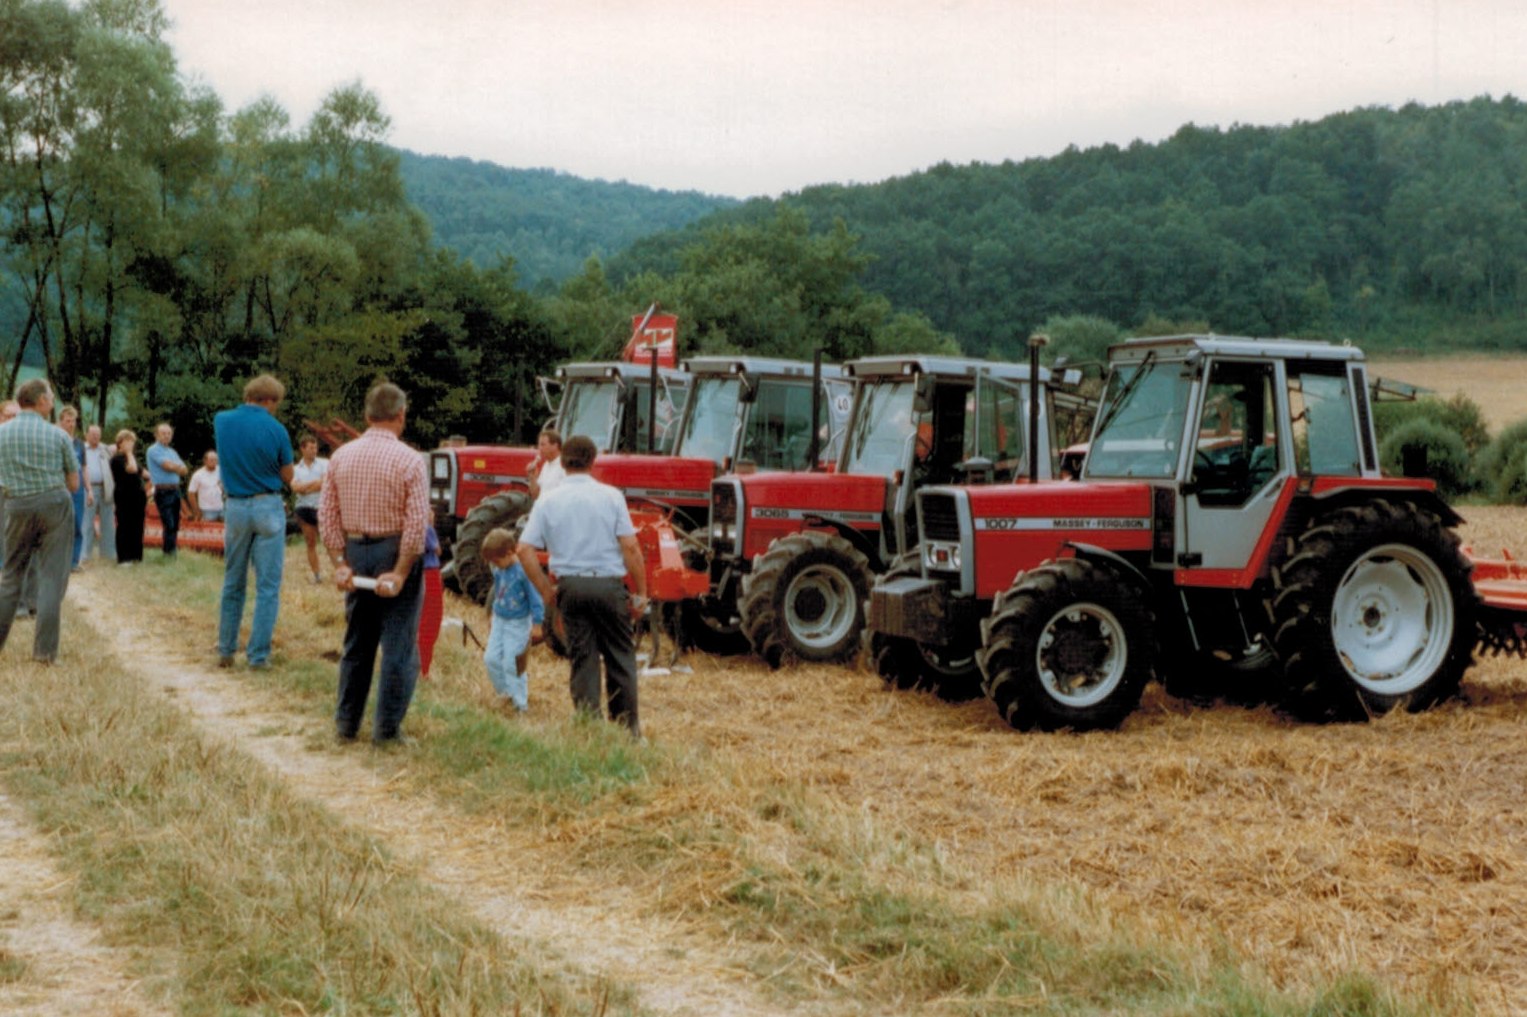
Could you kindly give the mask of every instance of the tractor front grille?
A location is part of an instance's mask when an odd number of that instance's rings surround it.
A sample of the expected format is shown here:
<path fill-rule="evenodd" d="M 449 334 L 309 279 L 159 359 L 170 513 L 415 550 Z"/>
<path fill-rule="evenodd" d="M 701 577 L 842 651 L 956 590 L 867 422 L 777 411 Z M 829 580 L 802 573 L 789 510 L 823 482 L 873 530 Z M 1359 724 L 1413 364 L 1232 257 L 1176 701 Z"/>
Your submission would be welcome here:
<path fill-rule="evenodd" d="M 935 541 L 959 541 L 961 537 L 959 516 L 954 495 L 940 492 L 926 492 L 919 497 L 919 506 L 921 517 L 921 535 L 923 539 Z"/>

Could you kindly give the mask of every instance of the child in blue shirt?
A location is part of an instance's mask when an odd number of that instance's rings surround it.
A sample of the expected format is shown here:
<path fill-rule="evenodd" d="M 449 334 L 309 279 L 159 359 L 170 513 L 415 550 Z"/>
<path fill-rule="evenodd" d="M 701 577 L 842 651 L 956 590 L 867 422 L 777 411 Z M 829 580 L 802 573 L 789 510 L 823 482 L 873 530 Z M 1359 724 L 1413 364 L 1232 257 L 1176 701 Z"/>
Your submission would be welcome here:
<path fill-rule="evenodd" d="M 484 657 L 490 682 L 502 700 L 512 702 L 518 712 L 522 713 L 528 710 L 528 674 L 526 669 L 529 645 L 543 637 L 544 606 L 541 598 L 516 558 L 516 538 L 507 530 L 498 527 L 486 535 L 481 546 L 482 559 L 489 564 L 494 580 L 490 601 L 491 629 Z"/>

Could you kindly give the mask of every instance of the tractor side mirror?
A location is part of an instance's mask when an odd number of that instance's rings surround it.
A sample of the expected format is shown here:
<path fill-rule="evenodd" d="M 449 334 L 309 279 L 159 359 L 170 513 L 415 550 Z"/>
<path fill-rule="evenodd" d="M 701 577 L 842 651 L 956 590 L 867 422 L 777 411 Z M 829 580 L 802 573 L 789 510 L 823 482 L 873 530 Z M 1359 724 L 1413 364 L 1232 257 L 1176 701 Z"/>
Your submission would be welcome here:
<path fill-rule="evenodd" d="M 974 456 L 957 464 L 956 469 L 962 473 L 964 478 L 962 483 L 970 485 L 993 483 L 995 476 L 995 465 L 992 460 L 983 456 Z"/>

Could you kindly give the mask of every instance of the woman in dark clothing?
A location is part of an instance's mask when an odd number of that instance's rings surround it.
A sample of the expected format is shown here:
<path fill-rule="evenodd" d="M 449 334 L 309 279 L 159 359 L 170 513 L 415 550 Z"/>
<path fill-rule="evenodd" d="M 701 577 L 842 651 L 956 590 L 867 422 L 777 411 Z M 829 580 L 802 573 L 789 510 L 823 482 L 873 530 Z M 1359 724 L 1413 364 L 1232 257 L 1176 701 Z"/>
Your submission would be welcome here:
<path fill-rule="evenodd" d="M 123 429 L 116 435 L 116 451 L 110 462 L 115 488 L 114 495 L 117 529 L 117 561 L 120 566 L 142 561 L 146 501 L 144 473 L 135 455 L 136 434 L 132 431 Z"/>

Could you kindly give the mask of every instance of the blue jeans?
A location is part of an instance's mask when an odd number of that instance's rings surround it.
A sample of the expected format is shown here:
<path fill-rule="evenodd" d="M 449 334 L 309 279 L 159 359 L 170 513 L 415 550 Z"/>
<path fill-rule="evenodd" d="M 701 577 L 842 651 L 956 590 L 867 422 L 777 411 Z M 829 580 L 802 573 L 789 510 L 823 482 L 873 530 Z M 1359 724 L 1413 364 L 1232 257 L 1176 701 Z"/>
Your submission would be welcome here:
<path fill-rule="evenodd" d="M 249 498 L 228 499 L 224 535 L 225 577 L 221 597 L 218 646 L 219 656 L 231 657 L 237 652 L 240 627 L 246 598 L 248 567 L 254 567 L 256 598 L 247 650 L 250 665 L 264 664 L 269 659 L 273 633 L 277 619 L 284 563 L 285 519 L 283 500 L 279 494 L 272 493 Z"/>
<path fill-rule="evenodd" d="M 75 521 L 72 548 L 71 567 L 78 567 L 81 561 L 85 538 L 85 526 L 87 521 L 85 500 L 86 492 L 85 484 L 81 483 L 76 491 L 71 494 Z"/>
<path fill-rule="evenodd" d="M 522 712 L 528 708 L 528 683 L 516 664 L 516 659 L 527 650 L 531 634 L 532 618 L 528 615 L 512 618 L 494 615 L 491 620 L 490 634 L 484 656 L 485 664 L 491 684 L 498 695 L 511 699 L 518 710 Z"/>
<path fill-rule="evenodd" d="M 165 556 L 173 556 L 176 552 L 180 513 L 180 492 L 178 488 L 155 489 L 153 498 L 161 520 L 162 534 L 162 548 Z"/>
<path fill-rule="evenodd" d="M 398 596 L 382 597 L 371 591 L 353 590 L 346 594 L 346 630 L 339 668 L 338 699 L 335 715 L 336 734 L 349 739 L 357 735 L 372 682 L 378 649 L 382 656 L 372 739 L 385 742 L 397 737 L 411 701 L 419 671 L 418 628 L 423 599 L 422 560 L 416 560 Z M 392 569 L 398 558 L 400 537 L 351 539 L 346 543 L 346 562 L 357 576 L 375 577 Z"/>

